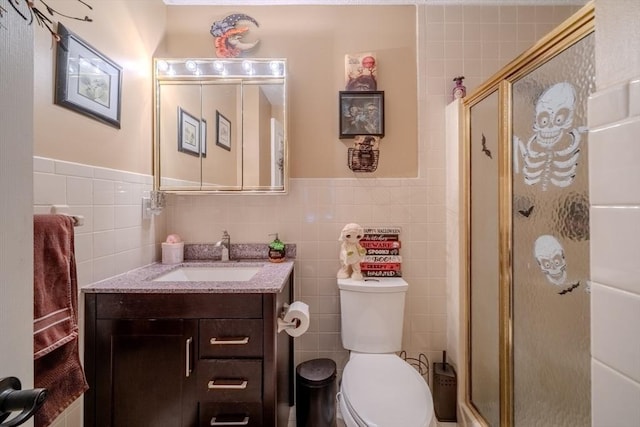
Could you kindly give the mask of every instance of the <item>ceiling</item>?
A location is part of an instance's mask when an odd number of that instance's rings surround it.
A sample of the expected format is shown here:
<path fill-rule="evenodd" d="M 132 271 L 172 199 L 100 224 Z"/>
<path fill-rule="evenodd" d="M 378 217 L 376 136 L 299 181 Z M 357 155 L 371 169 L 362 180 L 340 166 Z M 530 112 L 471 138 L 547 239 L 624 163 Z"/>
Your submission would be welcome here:
<path fill-rule="evenodd" d="M 588 0 L 163 0 L 165 4 L 170 5 L 188 6 L 189 5 L 217 5 L 221 6 L 258 5 L 398 5 L 415 4 L 420 5 L 424 4 L 429 5 L 584 5 Z"/>

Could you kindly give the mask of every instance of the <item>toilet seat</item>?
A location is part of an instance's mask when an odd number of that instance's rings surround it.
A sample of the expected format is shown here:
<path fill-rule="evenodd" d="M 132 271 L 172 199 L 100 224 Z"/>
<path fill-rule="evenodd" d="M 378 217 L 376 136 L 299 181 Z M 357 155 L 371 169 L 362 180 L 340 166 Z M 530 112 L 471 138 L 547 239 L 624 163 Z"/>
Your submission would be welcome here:
<path fill-rule="evenodd" d="M 352 352 L 350 358 L 343 371 L 340 398 L 345 402 L 341 406 L 355 422 L 355 425 L 382 427 L 424 427 L 429 425 L 433 416 L 433 405 L 431 393 L 426 382 L 416 370 L 395 354 L 369 354 Z"/>

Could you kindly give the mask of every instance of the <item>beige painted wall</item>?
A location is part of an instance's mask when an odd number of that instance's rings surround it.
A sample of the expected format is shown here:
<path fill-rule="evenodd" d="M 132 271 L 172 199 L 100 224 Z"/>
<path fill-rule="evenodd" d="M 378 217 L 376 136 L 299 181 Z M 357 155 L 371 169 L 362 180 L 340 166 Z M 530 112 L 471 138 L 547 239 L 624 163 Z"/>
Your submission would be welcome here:
<path fill-rule="evenodd" d="M 347 167 L 347 149 L 354 141 L 338 139 L 338 92 L 344 89 L 344 54 L 371 51 L 377 52 L 378 68 L 378 90 L 385 90 L 385 120 L 386 134 L 381 144 L 381 158 L 378 171 L 370 176 L 383 177 L 416 177 L 418 173 L 417 111 L 416 24 L 416 10 L 414 6 L 282 6 L 254 7 L 244 6 L 241 11 L 259 21 L 260 28 L 252 27 L 246 37 L 247 41 L 259 39 L 260 43 L 247 57 L 287 57 L 289 70 L 289 133 L 291 178 L 348 177 L 355 176 Z M 204 6 L 184 7 L 169 6 L 167 10 L 167 22 L 166 49 L 159 50 L 155 56 L 196 57 L 215 57 L 213 38 L 209 33 L 212 23 L 238 11 L 237 8 Z"/>
<path fill-rule="evenodd" d="M 47 32 L 38 27 L 35 31 L 34 155 L 86 164 L 148 174 L 152 172 L 152 136 L 151 57 L 161 41 L 165 26 L 166 7 L 161 0 L 109 0 L 89 1 L 94 10 L 89 10 L 74 0 L 53 0 L 48 2 L 54 9 L 71 16 L 91 16 L 93 23 L 83 22 L 62 18 L 61 22 L 70 30 L 123 68 L 122 100 L 121 105 L 121 129 L 117 129 L 54 104 L 55 61 L 56 50 Z"/>

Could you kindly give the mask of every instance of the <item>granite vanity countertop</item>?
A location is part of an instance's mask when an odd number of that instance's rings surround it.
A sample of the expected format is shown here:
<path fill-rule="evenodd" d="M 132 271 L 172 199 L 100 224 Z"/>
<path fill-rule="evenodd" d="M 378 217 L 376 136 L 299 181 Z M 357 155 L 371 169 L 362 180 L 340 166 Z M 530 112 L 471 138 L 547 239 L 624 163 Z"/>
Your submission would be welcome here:
<path fill-rule="evenodd" d="M 231 261 L 230 262 L 204 260 L 186 261 L 182 263 L 169 265 L 156 263 L 143 267 L 82 287 L 82 292 L 89 293 L 278 293 L 283 289 L 294 266 L 293 260 L 288 260 L 278 263 L 272 263 L 265 259 Z M 181 267 L 248 267 L 263 266 L 249 281 L 235 281 L 231 282 L 219 281 L 154 281 L 155 278 Z"/>

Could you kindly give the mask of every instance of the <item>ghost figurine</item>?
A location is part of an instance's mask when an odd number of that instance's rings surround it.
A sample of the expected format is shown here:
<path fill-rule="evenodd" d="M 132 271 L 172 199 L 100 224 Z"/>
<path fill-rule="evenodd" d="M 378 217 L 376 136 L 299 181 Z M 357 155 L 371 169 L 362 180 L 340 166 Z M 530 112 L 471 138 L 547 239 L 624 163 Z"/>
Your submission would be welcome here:
<path fill-rule="evenodd" d="M 540 268 L 550 283 L 561 287 L 565 282 L 567 277 L 566 268 L 567 268 L 564 249 L 558 240 L 554 237 L 550 235 L 541 235 L 536 240 L 534 244 L 534 254 Z"/>
<path fill-rule="evenodd" d="M 340 259 L 341 267 L 337 274 L 337 279 L 344 279 L 350 277 L 355 280 L 363 280 L 363 276 L 361 272 L 360 263 L 367 251 L 358 243 L 364 235 L 364 229 L 360 225 L 353 223 L 348 223 L 342 230 L 338 240 L 341 242 L 340 253 Z"/>

